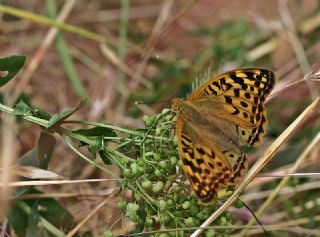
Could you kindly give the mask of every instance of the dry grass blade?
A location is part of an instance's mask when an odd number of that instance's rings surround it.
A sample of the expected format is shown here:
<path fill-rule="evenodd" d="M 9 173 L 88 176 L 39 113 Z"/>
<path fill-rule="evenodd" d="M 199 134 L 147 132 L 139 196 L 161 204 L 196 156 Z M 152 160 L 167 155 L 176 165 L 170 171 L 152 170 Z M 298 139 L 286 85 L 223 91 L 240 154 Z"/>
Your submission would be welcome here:
<path fill-rule="evenodd" d="M 116 181 L 116 179 L 85 179 L 83 180 L 45 180 L 27 181 L 23 181 L 11 182 L 6 185 L 9 187 L 14 187 L 33 186 L 38 186 L 53 185 L 72 184 L 86 183 L 103 182 L 107 182 Z M 4 187 L 4 184 L 0 182 L 0 187 Z"/>
<path fill-rule="evenodd" d="M 27 67 L 18 84 L 15 84 L 13 89 L 13 93 L 9 98 L 8 103 L 9 105 L 13 105 L 21 93 L 22 93 L 26 86 L 29 82 L 45 56 L 52 43 L 53 43 L 56 36 L 59 30 L 59 29 L 52 26 L 46 35 L 41 45 L 36 52 Z M 73 1 L 67 1 L 63 7 L 57 19 L 60 22 L 64 22 L 69 15 L 74 6 L 74 5 L 76 1 L 72 0 Z"/>
<path fill-rule="evenodd" d="M 305 118 L 306 118 L 313 113 L 319 108 L 320 97 L 317 97 L 300 115 L 277 139 L 273 142 L 265 152 L 261 158 L 255 163 L 244 178 L 239 184 L 237 188 L 227 201 L 210 216 L 191 236 L 191 237 L 195 237 L 199 236 L 203 231 L 203 229 L 207 227 L 217 218 L 232 205 L 233 202 L 237 200 L 241 193 L 252 180 L 265 166 L 269 162 L 279 149 L 281 145 L 285 143 L 293 133 L 297 127 L 301 125 Z"/>
<path fill-rule="evenodd" d="M 13 129 L 15 122 L 13 117 L 5 116 L 7 115 L 2 115 L 1 135 L 0 156 L 0 165 L 1 163 L 0 178 L 2 184 L 3 184 L 0 188 L 1 191 L 0 196 L 0 207 L 2 211 L 0 215 L 0 219 L 2 219 L 4 214 L 8 207 L 8 202 L 10 198 L 11 188 L 9 182 L 15 179 L 13 174 L 10 172 L 10 168 L 17 158 L 18 148 L 16 141 L 16 134 Z"/>
<path fill-rule="evenodd" d="M 272 231 L 270 230 L 277 231 L 284 231 L 288 233 L 290 232 L 296 235 L 293 236 L 319 236 L 320 232 L 318 229 L 310 230 L 312 229 L 307 229 L 299 227 L 299 225 L 303 225 L 309 223 L 311 219 L 307 218 L 300 218 L 300 219 L 283 222 L 278 223 L 277 225 L 265 226 L 267 230 Z M 262 233 L 262 229 L 260 228 L 256 228 L 250 231 L 250 235 L 256 235 Z M 320 216 L 314 216 L 314 221 L 320 221 Z M 277 236 L 283 236 L 278 234 Z M 232 237 L 236 236 L 232 235 Z"/>
<path fill-rule="evenodd" d="M 296 161 L 294 165 L 288 170 L 288 173 L 292 173 L 296 171 L 309 154 L 315 147 L 319 142 L 320 140 L 320 131 L 313 140 Z M 281 189 L 286 185 L 290 178 L 291 177 L 285 177 L 283 179 L 269 196 L 267 200 L 266 200 L 255 214 L 256 215 L 258 219 L 266 209 L 271 203 L 273 199 L 277 196 Z M 251 218 L 251 219 L 244 230 L 240 233 L 240 236 L 245 236 L 250 228 L 255 222 L 255 218 Z"/>
<path fill-rule="evenodd" d="M 89 221 L 91 217 L 92 217 L 108 202 L 111 197 L 113 197 L 113 195 L 111 195 L 107 198 L 101 203 L 91 212 L 75 227 L 65 236 L 67 237 L 71 237 L 75 235 L 80 229 L 83 226 Z"/>
<path fill-rule="evenodd" d="M 61 179 L 65 179 L 62 176 L 52 171 L 47 170 L 31 166 L 16 166 L 11 168 L 11 172 L 15 173 L 18 176 L 27 177 L 25 178 L 34 179 L 43 179 L 50 180 Z"/>

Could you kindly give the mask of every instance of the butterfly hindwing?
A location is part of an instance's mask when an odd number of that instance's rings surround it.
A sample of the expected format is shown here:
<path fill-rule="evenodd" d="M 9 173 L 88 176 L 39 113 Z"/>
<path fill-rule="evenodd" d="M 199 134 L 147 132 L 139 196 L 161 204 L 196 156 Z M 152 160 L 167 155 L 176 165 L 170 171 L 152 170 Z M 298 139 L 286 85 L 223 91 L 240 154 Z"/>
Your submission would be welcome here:
<path fill-rule="evenodd" d="M 248 161 L 245 154 L 231 150 L 227 150 L 223 151 L 223 152 L 227 159 L 228 158 L 231 163 L 233 173 L 228 181 L 228 185 L 234 185 L 238 183 L 244 176 L 246 173 L 248 169 Z"/>
<path fill-rule="evenodd" d="M 179 153 L 183 164 L 183 168 L 191 184 L 194 191 L 200 200 L 205 204 L 211 203 L 216 196 L 216 191 L 231 184 L 230 179 L 233 177 L 231 163 L 226 159 L 224 154 L 213 144 L 210 145 L 205 141 L 183 121 L 182 117 L 179 116 L 178 121 L 180 126 L 177 127 L 177 132 L 179 147 Z"/>

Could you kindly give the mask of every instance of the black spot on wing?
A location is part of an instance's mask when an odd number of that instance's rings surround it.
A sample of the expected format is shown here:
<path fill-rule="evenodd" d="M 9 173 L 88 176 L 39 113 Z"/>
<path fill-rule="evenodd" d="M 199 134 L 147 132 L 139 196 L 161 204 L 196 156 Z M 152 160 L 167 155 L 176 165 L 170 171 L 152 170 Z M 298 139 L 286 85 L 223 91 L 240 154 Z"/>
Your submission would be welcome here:
<path fill-rule="evenodd" d="M 230 75 L 230 76 L 234 82 L 235 83 L 239 84 L 243 90 L 247 90 L 248 86 L 247 84 L 246 86 L 244 79 L 240 77 L 237 77 L 235 72 L 232 72 Z"/>

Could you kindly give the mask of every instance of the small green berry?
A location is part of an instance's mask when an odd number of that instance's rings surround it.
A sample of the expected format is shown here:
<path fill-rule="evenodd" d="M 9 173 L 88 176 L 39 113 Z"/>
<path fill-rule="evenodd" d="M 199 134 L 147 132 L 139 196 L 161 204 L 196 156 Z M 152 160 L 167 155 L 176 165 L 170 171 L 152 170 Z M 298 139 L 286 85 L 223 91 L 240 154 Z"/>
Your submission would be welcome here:
<path fill-rule="evenodd" d="M 137 166 L 139 173 L 144 173 L 146 171 L 145 166 L 142 166 L 138 165 L 138 168 Z"/>
<path fill-rule="evenodd" d="M 118 207 L 122 210 L 124 210 L 122 211 L 126 210 L 127 206 L 127 202 L 124 200 L 120 200 L 118 203 Z"/>
<path fill-rule="evenodd" d="M 168 199 L 166 202 L 168 207 L 169 207 L 169 208 L 174 206 L 174 203 L 172 199 Z"/>
<path fill-rule="evenodd" d="M 138 223 L 140 221 L 140 217 L 135 213 L 130 213 L 129 215 L 128 213 L 128 218 L 135 223 Z"/>
<path fill-rule="evenodd" d="M 166 161 L 162 160 L 159 162 L 159 166 L 163 169 L 166 169 L 167 165 Z"/>
<path fill-rule="evenodd" d="M 171 217 L 168 215 L 170 214 L 164 213 L 162 215 L 161 213 L 160 219 L 160 223 L 164 225 L 168 224 L 171 220 Z"/>
<path fill-rule="evenodd" d="M 224 215 L 228 221 L 229 220 L 230 220 L 232 216 L 232 214 L 230 212 L 226 211 L 225 213 L 224 211 Z"/>
<path fill-rule="evenodd" d="M 177 162 L 177 158 L 174 156 L 173 156 L 169 158 L 170 160 L 170 165 L 172 166 L 176 166 Z"/>
<path fill-rule="evenodd" d="M 167 233 L 161 233 L 160 232 L 159 237 L 169 237 L 171 236 Z"/>
<path fill-rule="evenodd" d="M 195 226 L 195 221 L 193 217 L 189 217 L 186 219 L 184 219 L 184 223 L 188 226 L 190 227 Z"/>
<path fill-rule="evenodd" d="M 159 203 L 159 207 L 161 211 L 162 211 L 166 210 L 167 206 L 167 205 L 166 201 L 162 200 L 160 200 Z"/>
<path fill-rule="evenodd" d="M 134 162 L 130 164 L 130 168 L 133 169 L 138 167 L 136 166 L 138 166 L 136 162 Z"/>
<path fill-rule="evenodd" d="M 143 118 L 143 120 L 148 127 L 152 125 L 155 119 L 153 119 L 155 118 L 147 115 L 144 115 Z"/>
<path fill-rule="evenodd" d="M 153 153 L 153 157 L 155 161 L 159 161 L 160 159 L 160 155 L 157 153 Z"/>
<path fill-rule="evenodd" d="M 241 202 L 238 198 L 234 203 L 234 207 L 238 208 L 242 208 L 244 206 L 242 202 L 242 200 Z"/>
<path fill-rule="evenodd" d="M 163 176 L 162 172 L 158 169 L 156 169 L 154 173 L 157 177 L 161 178 Z"/>
<path fill-rule="evenodd" d="M 105 231 L 103 236 L 106 237 L 112 237 L 113 235 L 112 231 L 110 230 L 106 230 L 108 231 Z"/>
<path fill-rule="evenodd" d="M 206 230 L 205 233 L 205 237 L 215 237 L 216 235 L 216 231 L 212 229 L 208 229 L 210 230 Z"/>
<path fill-rule="evenodd" d="M 161 181 L 158 181 L 152 188 L 152 190 L 154 193 L 158 193 L 163 189 L 164 185 L 165 184 Z"/>
<path fill-rule="evenodd" d="M 124 164 L 128 164 L 129 160 L 129 158 L 125 156 L 124 156 L 120 158 L 121 163 Z"/>
<path fill-rule="evenodd" d="M 182 208 L 185 209 L 185 210 L 190 208 L 191 206 L 191 202 L 190 201 L 186 201 L 182 204 Z"/>
<path fill-rule="evenodd" d="M 149 217 L 147 217 L 145 223 L 148 227 L 153 227 L 155 223 L 154 219 Z"/>
<path fill-rule="evenodd" d="M 219 224 L 223 226 L 227 224 L 227 219 L 223 216 L 221 216 L 218 220 Z"/>
<path fill-rule="evenodd" d="M 144 180 L 141 185 L 142 185 L 142 187 L 146 190 L 150 190 L 152 187 L 152 182 L 149 180 Z"/>
<path fill-rule="evenodd" d="M 127 168 L 125 169 L 124 169 L 122 173 L 124 177 L 128 177 L 127 178 L 131 177 L 131 170 Z"/>
<path fill-rule="evenodd" d="M 128 203 L 127 206 L 127 213 L 135 213 L 139 210 L 140 206 L 138 204 L 134 203 Z"/>
<path fill-rule="evenodd" d="M 145 160 L 144 162 L 143 158 L 138 158 L 136 161 L 136 163 L 140 166 L 144 166 L 145 164 Z"/>

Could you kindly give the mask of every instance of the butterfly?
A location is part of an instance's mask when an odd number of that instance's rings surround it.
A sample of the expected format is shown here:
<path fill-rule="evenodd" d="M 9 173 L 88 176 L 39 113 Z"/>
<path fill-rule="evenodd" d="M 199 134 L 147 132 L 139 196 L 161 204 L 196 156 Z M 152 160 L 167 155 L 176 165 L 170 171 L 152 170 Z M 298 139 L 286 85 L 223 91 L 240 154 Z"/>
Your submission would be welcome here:
<path fill-rule="evenodd" d="M 248 162 L 246 156 L 243 152 L 243 148 L 258 145 L 261 141 L 266 132 L 267 120 L 266 113 L 266 109 L 264 105 L 265 99 L 273 88 L 275 83 L 275 74 L 271 71 L 267 69 L 257 68 L 239 68 L 213 77 L 193 92 L 186 101 L 179 98 L 174 98 L 171 103 L 172 110 L 178 113 L 176 133 L 178 140 L 178 149 L 180 158 L 183 164 L 183 169 L 189 180 L 195 193 L 202 203 L 209 204 L 214 201 L 218 190 L 231 185 L 235 185 L 240 181 L 247 171 L 248 167 Z"/>

